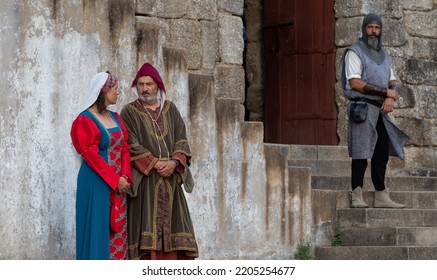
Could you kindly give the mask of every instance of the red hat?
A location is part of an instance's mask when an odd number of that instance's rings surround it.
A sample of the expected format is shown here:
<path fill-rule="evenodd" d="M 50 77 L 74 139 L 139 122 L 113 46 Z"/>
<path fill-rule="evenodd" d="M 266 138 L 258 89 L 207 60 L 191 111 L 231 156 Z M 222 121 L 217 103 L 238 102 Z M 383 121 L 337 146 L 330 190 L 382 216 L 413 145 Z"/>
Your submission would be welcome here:
<path fill-rule="evenodd" d="M 160 75 L 158 71 L 149 63 L 144 63 L 137 73 L 136 77 L 135 78 L 132 83 L 131 87 L 135 87 L 137 83 L 139 78 L 145 76 L 150 76 L 157 84 L 159 88 L 165 92 L 166 92 L 164 84 Z"/>

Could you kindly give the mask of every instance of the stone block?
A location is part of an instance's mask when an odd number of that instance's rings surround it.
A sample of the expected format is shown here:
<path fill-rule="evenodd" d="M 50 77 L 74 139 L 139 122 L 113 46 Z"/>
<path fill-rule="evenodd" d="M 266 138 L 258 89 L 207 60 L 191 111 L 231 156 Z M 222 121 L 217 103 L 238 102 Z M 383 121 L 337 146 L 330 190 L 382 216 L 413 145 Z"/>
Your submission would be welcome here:
<path fill-rule="evenodd" d="M 428 39 L 429 38 L 423 38 L 411 37 L 410 39 L 412 42 L 412 56 L 418 59 L 428 60 L 432 60 L 436 61 L 437 59 L 437 39 L 432 38 Z"/>
<path fill-rule="evenodd" d="M 221 13 L 222 12 L 226 12 L 235 15 L 239 15 L 239 16 L 243 15 L 244 9 L 244 0 L 218 0 L 218 7 Z"/>
<path fill-rule="evenodd" d="M 418 104 L 418 108 L 421 113 L 421 117 L 428 119 L 433 119 L 437 118 L 437 88 L 436 86 L 430 87 L 432 86 L 418 86 L 414 87 L 417 94 Z"/>
<path fill-rule="evenodd" d="M 245 2 L 244 19 L 245 23 L 247 42 L 262 42 L 262 27 L 261 25 L 263 21 L 262 16 L 263 16 L 262 12 L 263 8 L 260 0 L 250 0 Z"/>
<path fill-rule="evenodd" d="M 437 148 L 433 147 L 409 146 L 404 148 L 405 158 L 405 164 L 410 168 L 437 168 Z"/>
<path fill-rule="evenodd" d="M 398 92 L 399 98 L 395 104 L 395 108 L 413 108 L 416 106 L 416 102 L 414 94 L 414 92 L 418 92 L 412 88 L 414 88 L 415 87 L 405 84 L 397 84 L 398 88 Z"/>
<path fill-rule="evenodd" d="M 202 41 L 203 51 L 202 68 L 210 70 L 214 69 L 214 68 L 217 63 L 219 58 L 218 27 L 218 21 L 201 21 L 202 31 Z"/>
<path fill-rule="evenodd" d="M 187 14 L 188 8 L 190 3 L 186 1 L 172 0 L 137 0 L 137 13 L 156 17 L 167 18 L 178 18 L 182 17 Z"/>
<path fill-rule="evenodd" d="M 435 247 L 415 247 L 409 248 L 409 259 L 412 260 L 436 260 L 437 258 L 437 247 L 433 246 Z"/>
<path fill-rule="evenodd" d="M 428 11 L 433 9 L 434 7 L 435 9 L 435 4 L 433 7 L 433 1 L 427 0 L 418 0 L 414 1 L 406 0 L 397 0 L 400 7 L 401 6 L 404 10 L 421 11 Z"/>
<path fill-rule="evenodd" d="M 263 89 L 258 87 L 251 86 L 247 89 L 246 102 L 246 108 L 250 111 L 256 113 L 262 114 L 263 112 Z"/>
<path fill-rule="evenodd" d="M 211 108 L 214 108 L 214 77 L 211 75 L 206 75 L 190 73 L 189 76 L 189 83 L 190 105 L 190 112 L 193 118 L 196 118 L 196 116 L 205 114 L 208 115 L 211 113 Z"/>
<path fill-rule="evenodd" d="M 173 19 L 168 21 L 169 22 L 170 36 L 169 43 L 171 47 L 182 48 L 187 48 L 187 61 L 189 70 L 193 70 L 200 69 L 202 65 L 203 52 L 202 37 L 202 26 L 200 22 L 196 20 L 177 19 Z"/>
<path fill-rule="evenodd" d="M 160 54 L 162 54 L 162 46 L 166 44 L 167 37 L 169 36 L 169 28 L 168 24 L 164 21 L 158 19 L 142 17 L 136 17 L 136 41 L 138 64 L 139 68 L 143 63 L 147 61 L 151 63 L 156 67 L 161 68 L 161 61 Z"/>
<path fill-rule="evenodd" d="M 399 20 L 388 18 L 387 19 L 383 19 L 383 27 L 382 32 L 383 36 L 382 38 L 382 42 L 384 46 L 402 46 L 406 44 L 406 34 L 403 28 L 405 28 L 404 27 L 403 23 Z"/>
<path fill-rule="evenodd" d="M 219 47 L 220 59 L 222 63 L 236 64 L 241 65 L 243 62 L 243 53 L 244 49 L 243 32 L 243 25 L 241 17 L 227 15 L 225 14 L 219 14 Z"/>
<path fill-rule="evenodd" d="M 401 73 L 400 74 L 401 79 L 408 83 L 413 84 L 424 84 L 437 86 L 437 81 L 435 78 L 437 75 L 437 61 L 433 61 L 414 59 L 410 59 L 406 61 L 405 68 L 405 72 Z"/>
<path fill-rule="evenodd" d="M 263 66 L 262 48 L 261 43 L 255 42 L 249 42 L 246 46 L 246 62 L 245 66 L 246 72 L 246 78 L 250 86 L 251 85 L 258 85 L 262 84 L 263 78 L 263 73 L 262 64 Z"/>
<path fill-rule="evenodd" d="M 317 159 L 318 155 L 318 153 L 317 146 L 311 145 L 290 145 L 290 158 L 293 159 Z"/>
<path fill-rule="evenodd" d="M 316 259 L 321 260 L 404 260 L 409 259 L 408 248 L 404 247 L 392 246 L 387 246 L 383 247 L 377 246 L 336 246 L 332 247 L 316 247 Z"/>
<path fill-rule="evenodd" d="M 364 0 L 356 0 L 352 1 L 348 0 L 336 0 L 334 6 L 335 12 L 335 16 L 339 18 L 340 17 L 354 17 L 362 14 L 362 8 L 365 2 Z"/>
<path fill-rule="evenodd" d="M 316 227 L 326 223 L 335 224 L 336 216 L 336 207 L 332 207 L 337 204 L 337 196 L 335 191 L 323 190 L 313 190 L 312 192 L 313 218 L 314 224 Z"/>
<path fill-rule="evenodd" d="M 397 245 L 397 233 L 396 228 L 389 228 L 385 227 L 381 228 L 374 228 L 370 229 L 366 228 L 351 228 L 341 228 L 340 231 L 342 235 L 342 246 L 393 246 Z"/>
<path fill-rule="evenodd" d="M 188 8 L 187 17 L 190 19 L 203 20 L 212 21 L 216 20 L 218 11 L 217 6 L 217 4 L 215 0 L 188 0 Z M 178 1 L 179 3 L 182 1 Z"/>
<path fill-rule="evenodd" d="M 402 228 L 398 229 L 398 245 L 409 246 L 437 246 L 437 227 L 428 227 L 426 228 Z"/>
<path fill-rule="evenodd" d="M 404 20 L 403 25 L 405 29 L 404 32 L 408 33 L 411 36 L 423 37 L 428 38 L 437 38 L 437 10 L 433 10 L 429 11 L 404 11 Z"/>
<path fill-rule="evenodd" d="M 396 118 L 395 121 L 400 127 L 404 131 L 409 135 L 411 140 L 407 143 L 420 146 L 428 146 L 428 145 L 432 146 L 437 144 L 436 120 L 430 119 L 408 118 Z"/>
<path fill-rule="evenodd" d="M 348 46 L 355 42 L 361 35 L 362 18 L 355 17 L 353 18 L 341 18 L 337 19 L 335 26 L 336 31 L 335 34 L 335 43 L 337 47 L 343 47 Z"/>
<path fill-rule="evenodd" d="M 236 100 L 240 101 L 242 103 L 244 102 L 245 86 L 245 81 L 244 70 L 241 66 L 231 65 L 223 65 L 223 64 L 216 67 L 216 94 L 215 92 L 216 97 L 221 98 Z"/>

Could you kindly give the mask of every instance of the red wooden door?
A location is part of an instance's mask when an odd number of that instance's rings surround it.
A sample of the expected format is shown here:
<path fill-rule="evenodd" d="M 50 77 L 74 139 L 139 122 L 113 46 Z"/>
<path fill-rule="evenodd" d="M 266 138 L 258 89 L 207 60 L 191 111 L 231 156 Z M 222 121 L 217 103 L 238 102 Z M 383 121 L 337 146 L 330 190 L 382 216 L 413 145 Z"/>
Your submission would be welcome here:
<path fill-rule="evenodd" d="M 335 29 L 334 6 L 334 0 L 270 0 L 264 2 L 263 32 L 264 42 L 264 67 L 265 85 L 264 89 L 265 121 L 265 142 L 289 144 L 324 145 L 338 145 L 337 126 L 337 109 L 335 101 L 335 50 L 334 35 Z"/>

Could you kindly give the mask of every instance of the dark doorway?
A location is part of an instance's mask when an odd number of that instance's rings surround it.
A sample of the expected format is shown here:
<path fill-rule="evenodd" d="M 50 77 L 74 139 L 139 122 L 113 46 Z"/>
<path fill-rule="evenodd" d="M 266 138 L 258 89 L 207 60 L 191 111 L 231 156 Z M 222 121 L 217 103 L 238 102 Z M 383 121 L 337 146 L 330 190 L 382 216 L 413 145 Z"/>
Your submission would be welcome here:
<path fill-rule="evenodd" d="M 335 34 L 334 0 L 270 0 L 264 2 L 263 28 L 264 52 L 264 70 L 265 142 L 288 144 L 323 145 L 338 145 L 337 126 L 337 109 L 335 101 Z"/>

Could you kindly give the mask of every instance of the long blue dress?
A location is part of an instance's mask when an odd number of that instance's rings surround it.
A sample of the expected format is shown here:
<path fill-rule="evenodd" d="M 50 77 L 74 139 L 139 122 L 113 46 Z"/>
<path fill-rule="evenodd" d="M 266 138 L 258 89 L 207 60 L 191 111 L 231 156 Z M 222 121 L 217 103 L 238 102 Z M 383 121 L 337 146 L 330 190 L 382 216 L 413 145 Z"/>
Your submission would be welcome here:
<path fill-rule="evenodd" d="M 101 260 L 111 259 L 110 244 L 110 193 L 114 191 L 117 186 L 120 175 L 126 173 L 131 177 L 129 172 L 122 170 L 121 166 L 117 166 L 112 158 L 122 157 L 126 152 L 119 146 L 123 146 L 123 131 L 125 128 L 120 123 L 119 116 L 111 111 L 111 115 L 117 124 L 117 127 L 106 129 L 94 115 L 87 110 L 84 110 L 73 123 L 71 133 L 74 146 L 78 152 L 84 159 L 79 170 L 77 182 L 76 207 L 76 258 L 80 260 L 90 260 L 94 259 Z M 124 164 L 129 163 L 129 160 L 124 160 Z"/>

